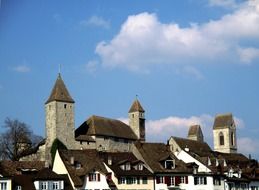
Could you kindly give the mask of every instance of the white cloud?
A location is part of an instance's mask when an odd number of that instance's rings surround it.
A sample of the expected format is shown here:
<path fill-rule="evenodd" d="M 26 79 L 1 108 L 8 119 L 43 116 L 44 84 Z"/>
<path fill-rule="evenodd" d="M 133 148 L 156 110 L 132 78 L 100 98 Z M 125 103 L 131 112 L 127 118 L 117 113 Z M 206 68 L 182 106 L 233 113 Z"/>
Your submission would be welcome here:
<path fill-rule="evenodd" d="M 156 120 L 147 120 L 146 123 L 146 136 L 148 140 L 153 141 L 157 141 L 164 142 L 169 139 L 170 136 L 174 136 L 185 137 L 187 136 L 188 130 L 191 125 L 197 125 L 195 124 L 201 125 L 203 132 L 204 135 L 208 135 L 212 137 L 212 128 L 214 120 L 214 117 L 207 114 L 204 114 L 200 116 L 182 117 L 171 116 L 164 118 Z M 128 124 L 128 119 L 126 118 L 118 118 L 125 123 Z"/>
<path fill-rule="evenodd" d="M 251 61 L 253 61 L 255 59 L 259 58 L 259 49 L 255 48 L 239 48 L 238 51 L 240 59 L 243 63 L 251 63 Z"/>
<path fill-rule="evenodd" d="M 13 70 L 20 73 L 27 73 L 31 71 L 30 67 L 29 67 L 25 65 L 19 65 L 15 67 L 14 66 Z"/>
<path fill-rule="evenodd" d="M 171 136 L 181 137 L 186 138 L 188 133 L 189 127 L 192 125 L 200 125 L 202 129 L 204 137 L 207 141 L 208 144 L 210 144 L 212 149 L 213 149 L 213 129 L 214 119 L 215 117 L 208 114 L 203 114 L 199 116 L 183 117 L 171 116 L 164 118 L 163 118 L 156 120 L 147 120 L 146 123 L 146 137 L 148 141 L 166 142 Z M 245 125 L 243 120 L 239 118 L 235 117 L 234 118 L 237 128 L 244 128 Z M 119 120 L 127 124 L 129 123 L 127 118 L 119 118 Z"/>
<path fill-rule="evenodd" d="M 256 47 L 250 44 L 249 49 L 240 42 L 249 41 L 259 41 L 259 1 L 249 2 L 243 4 L 237 9 L 230 14 L 226 14 L 217 20 L 212 20 L 206 23 L 201 24 L 195 23 L 186 28 L 181 27 L 176 23 L 164 23 L 160 22 L 156 14 L 144 13 L 129 16 L 127 20 L 123 23 L 119 32 L 112 40 L 107 42 L 103 41 L 97 44 L 95 52 L 100 56 L 103 65 L 109 67 L 122 67 L 134 71 L 138 71 L 149 68 L 153 65 L 170 64 L 186 64 L 190 65 L 196 63 L 219 63 L 222 59 L 227 58 L 234 63 L 248 63 L 259 57 L 254 51 Z"/>
<path fill-rule="evenodd" d="M 95 73 L 99 64 L 99 62 L 95 60 L 90 60 L 85 66 L 85 67 L 87 71 L 87 72 L 91 73 Z"/>
<path fill-rule="evenodd" d="M 259 140 L 258 139 L 254 139 L 246 137 L 241 137 L 243 138 L 239 138 L 237 142 L 238 148 L 238 152 L 240 152 L 247 155 L 249 154 L 253 155 L 254 153 L 258 152 L 259 142 Z M 256 156 L 258 156 L 257 154 Z"/>
<path fill-rule="evenodd" d="M 209 5 L 212 6 L 218 6 L 228 8 L 236 8 L 238 5 L 236 1 L 234 0 L 209 0 Z"/>
<path fill-rule="evenodd" d="M 204 79 L 204 77 L 202 73 L 194 67 L 190 66 L 184 66 L 182 70 L 180 71 L 183 75 L 192 76 L 197 79 Z"/>
<path fill-rule="evenodd" d="M 110 28 L 110 23 L 109 21 L 104 19 L 104 18 L 97 16 L 93 16 L 91 17 L 87 20 L 84 20 L 80 22 L 80 25 L 87 26 L 94 26 L 103 28 L 108 29 Z"/>

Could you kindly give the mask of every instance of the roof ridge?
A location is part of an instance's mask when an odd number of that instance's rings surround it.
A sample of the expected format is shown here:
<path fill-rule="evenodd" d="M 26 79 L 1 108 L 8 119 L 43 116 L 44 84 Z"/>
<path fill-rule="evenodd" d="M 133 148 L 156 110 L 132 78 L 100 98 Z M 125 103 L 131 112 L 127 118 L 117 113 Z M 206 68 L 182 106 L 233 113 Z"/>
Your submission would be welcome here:
<path fill-rule="evenodd" d="M 48 99 L 45 104 L 46 104 L 53 101 L 57 101 L 73 103 L 75 102 L 72 97 L 71 97 L 67 88 L 63 80 L 62 79 L 61 74 L 59 73 L 55 83 L 53 87 L 50 95 Z"/>

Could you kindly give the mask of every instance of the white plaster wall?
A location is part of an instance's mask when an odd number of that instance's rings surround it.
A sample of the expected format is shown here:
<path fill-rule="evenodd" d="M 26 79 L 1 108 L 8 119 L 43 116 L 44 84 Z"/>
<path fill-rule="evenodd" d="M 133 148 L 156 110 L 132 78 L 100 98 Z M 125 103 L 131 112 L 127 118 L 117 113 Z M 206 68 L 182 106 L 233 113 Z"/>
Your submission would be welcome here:
<path fill-rule="evenodd" d="M 7 190 L 12 190 L 12 183 L 11 179 L 4 179 L 0 178 L 0 182 L 6 182 L 7 184 Z"/>
<path fill-rule="evenodd" d="M 71 183 L 73 188 L 75 188 L 74 184 L 64 164 L 60 156 L 59 151 L 56 151 L 55 159 L 54 159 L 52 171 L 53 171 L 58 174 L 67 174 L 69 178 L 70 182 Z"/>
<path fill-rule="evenodd" d="M 196 159 L 189 155 L 187 151 L 186 153 L 184 150 L 179 151 L 181 152 L 176 152 L 175 155 L 177 158 L 185 162 L 186 163 L 190 163 L 194 162 L 195 163 L 199 166 L 198 168 L 198 172 L 211 172 L 211 170 L 203 164 Z"/>
<path fill-rule="evenodd" d="M 114 173 L 110 168 L 110 167 L 105 164 L 105 166 L 108 172 L 112 174 L 112 179 L 118 189 L 126 189 L 143 190 L 153 190 L 154 188 L 154 181 L 152 175 L 151 177 L 147 177 L 147 184 L 142 184 L 142 178 L 140 181 L 141 184 L 118 184 L 118 179 L 114 174 Z"/>
<path fill-rule="evenodd" d="M 95 172 L 97 174 L 99 173 L 100 175 L 100 181 L 89 181 L 89 179 L 88 174 L 85 178 L 84 184 L 82 188 L 79 189 L 109 189 L 109 185 L 107 183 L 106 179 L 106 175 L 102 174 L 103 173 Z"/>

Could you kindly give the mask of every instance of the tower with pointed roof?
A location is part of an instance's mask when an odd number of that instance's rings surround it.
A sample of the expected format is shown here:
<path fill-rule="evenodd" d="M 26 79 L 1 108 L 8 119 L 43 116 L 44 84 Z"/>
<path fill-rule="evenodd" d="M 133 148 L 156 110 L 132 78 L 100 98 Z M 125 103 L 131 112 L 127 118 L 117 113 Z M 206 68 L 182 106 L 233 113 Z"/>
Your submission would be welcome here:
<path fill-rule="evenodd" d="M 190 126 L 188 134 L 188 139 L 193 140 L 199 141 L 203 142 L 204 140 L 203 134 L 201 129 L 200 125 L 193 125 L 191 126 Z"/>
<path fill-rule="evenodd" d="M 129 125 L 137 137 L 140 141 L 145 141 L 145 111 L 141 105 L 137 98 L 136 98 L 129 110 L 128 114 L 129 120 Z"/>
<path fill-rule="evenodd" d="M 233 117 L 231 113 L 227 113 L 229 114 L 225 114 L 217 115 L 215 119 L 213 127 L 214 145 L 214 150 L 219 152 L 228 153 L 236 153 L 237 151 L 236 131 L 236 126 Z"/>
<path fill-rule="evenodd" d="M 67 148 L 73 148 L 74 142 L 74 101 L 70 95 L 61 77 L 61 74 L 58 74 L 55 84 L 48 99 L 45 104 L 45 112 L 46 142 L 46 160 L 50 160 L 49 155 L 50 157 L 50 150 L 53 142 L 56 138 L 60 140 Z"/>

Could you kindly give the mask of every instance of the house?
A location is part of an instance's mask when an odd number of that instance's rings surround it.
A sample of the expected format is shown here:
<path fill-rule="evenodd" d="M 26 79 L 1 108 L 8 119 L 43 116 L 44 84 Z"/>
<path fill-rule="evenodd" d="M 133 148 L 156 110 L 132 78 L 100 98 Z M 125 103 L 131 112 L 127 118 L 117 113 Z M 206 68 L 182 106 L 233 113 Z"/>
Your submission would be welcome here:
<path fill-rule="evenodd" d="M 97 116 L 93 115 L 91 117 L 75 130 L 75 138 L 77 142 L 80 142 L 78 149 L 94 148 L 103 151 L 130 151 L 132 145 L 137 139 L 137 137 L 132 130 L 128 125 L 118 120 Z"/>
<path fill-rule="evenodd" d="M 135 144 L 135 148 L 133 151 L 134 155 L 139 159 L 143 161 L 148 168 L 153 174 L 154 178 L 154 188 L 152 188 L 156 190 L 179 189 L 186 189 L 189 183 L 189 178 L 192 174 L 194 168 L 189 168 L 185 163 L 177 158 L 170 150 L 168 146 L 162 143 L 149 143 L 139 142 Z"/>
<path fill-rule="evenodd" d="M 45 167 L 45 162 L 39 162 L 31 161 L 33 162 L 23 161 L 0 161 L 0 171 L 1 175 L 0 180 L 0 189 L 3 190 L 41 190 L 46 190 L 44 189 L 53 190 L 57 189 L 60 190 L 72 190 L 72 187 L 66 175 L 58 175 L 50 169 Z"/>
<path fill-rule="evenodd" d="M 129 152 L 102 152 L 101 157 L 104 162 L 108 172 L 110 173 L 110 178 L 114 183 L 117 189 L 125 189 L 146 190 L 152 190 L 154 186 L 153 175 L 153 174 L 148 168 L 144 162 L 136 158 L 133 153 Z"/>
<path fill-rule="evenodd" d="M 99 152 L 93 149 L 89 149 L 85 150 L 58 150 L 56 153 L 53 165 L 53 171 L 59 174 L 67 174 L 71 184 L 74 189 L 111 189 L 114 187 L 114 183 L 108 179 L 110 175 L 101 159 L 100 160 Z"/>

